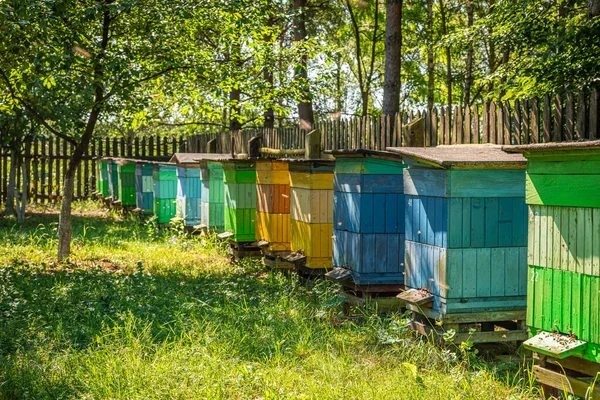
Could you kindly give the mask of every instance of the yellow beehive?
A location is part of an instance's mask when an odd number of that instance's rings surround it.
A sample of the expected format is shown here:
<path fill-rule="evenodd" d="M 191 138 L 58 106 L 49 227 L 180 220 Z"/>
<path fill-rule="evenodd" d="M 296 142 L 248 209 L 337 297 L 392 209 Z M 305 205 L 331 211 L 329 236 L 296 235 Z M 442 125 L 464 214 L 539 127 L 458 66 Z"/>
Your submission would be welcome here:
<path fill-rule="evenodd" d="M 263 160 L 258 160 L 256 166 L 257 203 L 256 224 L 256 236 L 257 240 L 264 240 L 269 242 L 268 251 L 273 252 L 290 250 L 290 191 L 288 162 L 282 161 L 265 159 Z"/>
<path fill-rule="evenodd" d="M 333 175 L 334 161 L 326 160 L 295 160 L 290 162 L 290 207 L 291 229 L 291 250 L 295 252 L 302 251 L 306 257 L 305 267 L 311 270 L 326 270 L 332 268 L 332 241 L 333 219 Z"/>

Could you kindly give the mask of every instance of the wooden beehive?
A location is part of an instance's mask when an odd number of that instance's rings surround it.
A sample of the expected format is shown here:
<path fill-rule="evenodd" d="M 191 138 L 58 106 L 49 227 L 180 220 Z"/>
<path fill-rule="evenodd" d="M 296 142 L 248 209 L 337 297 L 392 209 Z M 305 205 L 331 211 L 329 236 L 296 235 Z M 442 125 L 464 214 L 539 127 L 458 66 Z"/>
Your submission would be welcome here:
<path fill-rule="evenodd" d="M 114 159 L 110 158 L 104 158 L 107 162 L 108 179 L 109 197 L 113 202 L 119 200 L 119 177 L 117 164 Z"/>
<path fill-rule="evenodd" d="M 256 196 L 256 162 L 252 160 L 236 159 L 229 159 L 221 162 L 223 169 L 225 227 L 225 231 L 233 232 L 232 240 L 236 242 L 255 242 Z"/>
<path fill-rule="evenodd" d="M 529 145 L 504 147 L 506 151 L 523 153 L 527 160 L 526 200 L 529 207 L 529 216 L 527 323 L 533 335 L 540 334 L 526 342 L 532 350 L 561 359 L 572 356 L 600 364 L 600 141 L 585 142 Z M 563 338 L 557 341 L 571 345 L 545 346 L 559 334 L 563 334 Z M 584 365 L 577 362 L 573 370 Z"/>
<path fill-rule="evenodd" d="M 206 170 L 208 179 L 208 184 L 203 187 L 205 191 L 208 190 L 208 195 L 204 196 L 204 191 L 203 192 L 203 199 L 208 199 L 208 207 L 203 208 L 202 218 L 204 223 L 216 232 L 223 232 L 225 228 L 225 221 L 224 186 L 223 180 L 224 178 L 222 163 L 214 161 L 208 161 Z"/>
<path fill-rule="evenodd" d="M 388 150 L 401 154 L 408 167 L 404 173 L 404 190 L 406 202 L 405 283 L 407 289 L 422 289 L 433 296 L 429 316 L 442 318 L 445 314 L 524 310 L 526 305 L 527 273 L 527 239 L 525 193 L 525 160 L 522 156 L 503 153 L 501 147 L 492 145 L 457 145 L 432 148 L 392 148 Z"/>
<path fill-rule="evenodd" d="M 115 160 L 117 165 L 118 177 L 118 186 L 119 200 L 121 201 L 121 205 L 125 207 L 136 207 L 136 179 L 135 175 L 136 171 L 136 163 L 127 159 L 120 158 Z"/>
<path fill-rule="evenodd" d="M 152 215 L 154 211 L 154 204 L 153 173 L 153 163 L 148 162 L 138 161 L 136 164 L 136 207 L 143 211 L 141 212 L 146 215 Z"/>
<path fill-rule="evenodd" d="M 257 194 L 256 215 L 256 239 L 268 242 L 267 250 L 271 252 L 290 251 L 290 183 L 288 163 L 283 161 L 268 159 L 256 160 L 256 190 Z"/>
<path fill-rule="evenodd" d="M 175 153 L 169 161 L 177 165 L 177 213 L 183 220 L 185 226 L 193 227 L 201 222 L 201 190 L 200 167 L 199 159 L 202 157 L 202 153 Z"/>
<path fill-rule="evenodd" d="M 334 151 L 336 159 L 334 180 L 333 241 L 333 266 L 350 269 L 355 284 L 361 285 L 404 284 L 405 203 L 403 179 L 403 172 L 406 166 L 399 155 L 394 153 L 365 150 Z"/>
<path fill-rule="evenodd" d="M 333 174 L 335 161 L 331 160 L 303 160 L 289 159 L 290 183 L 290 226 L 291 251 L 296 252 L 303 252 L 306 257 L 305 267 L 316 272 L 324 272 L 332 267 L 333 193 Z"/>
<path fill-rule="evenodd" d="M 153 165 L 153 178 L 154 200 L 154 213 L 157 217 L 158 223 L 163 224 L 170 223 L 171 219 L 175 217 L 177 212 L 176 202 L 177 192 L 177 182 L 176 167 L 174 164 L 164 163 L 157 163 Z"/>
<path fill-rule="evenodd" d="M 201 153 L 193 156 L 198 163 L 200 172 L 200 224 L 212 231 L 218 232 L 222 232 L 224 228 L 224 201 L 223 172 L 221 163 L 215 160 L 227 159 L 230 156 L 226 154 L 208 153 Z M 214 182 L 211 184 L 211 175 Z"/>
<path fill-rule="evenodd" d="M 104 159 L 100 159 L 97 163 L 97 192 L 101 195 L 103 199 L 109 197 L 109 186 L 108 161 Z"/>

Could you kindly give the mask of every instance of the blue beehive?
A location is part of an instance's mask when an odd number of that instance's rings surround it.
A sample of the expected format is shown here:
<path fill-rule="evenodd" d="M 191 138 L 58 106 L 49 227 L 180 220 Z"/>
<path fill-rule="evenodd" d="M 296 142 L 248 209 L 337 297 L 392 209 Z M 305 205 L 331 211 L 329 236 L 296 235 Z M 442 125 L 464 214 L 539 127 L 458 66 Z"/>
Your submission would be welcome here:
<path fill-rule="evenodd" d="M 354 283 L 358 285 L 404 284 L 404 277 L 405 205 L 403 175 L 405 165 L 397 154 L 386 152 L 363 150 L 333 152 L 336 158 L 334 183 L 333 266 L 345 268 L 351 271 Z"/>
<path fill-rule="evenodd" d="M 201 219 L 201 191 L 200 168 L 198 160 L 203 154 L 189 153 L 177 153 L 172 156 L 170 162 L 177 164 L 177 213 L 184 221 L 184 225 L 189 226 L 199 225 Z"/>
<path fill-rule="evenodd" d="M 149 215 L 153 214 L 154 202 L 153 177 L 153 164 L 149 162 L 140 161 L 136 163 L 136 207 L 141 210 L 145 215 Z"/>
<path fill-rule="evenodd" d="M 484 312 L 508 310 L 524 310 L 526 306 L 527 272 L 527 208 L 525 202 L 525 159 L 518 155 L 506 155 L 498 145 L 458 145 L 433 148 L 392 148 L 388 150 L 401 154 L 408 166 L 404 174 L 404 188 L 406 200 L 406 288 L 419 289 L 432 295 L 431 316 L 438 317 L 446 314 Z"/>
<path fill-rule="evenodd" d="M 119 193 L 118 189 L 119 187 L 119 183 L 118 166 L 115 160 L 111 158 L 105 158 L 108 162 L 108 178 L 109 196 L 113 202 L 119 200 Z"/>

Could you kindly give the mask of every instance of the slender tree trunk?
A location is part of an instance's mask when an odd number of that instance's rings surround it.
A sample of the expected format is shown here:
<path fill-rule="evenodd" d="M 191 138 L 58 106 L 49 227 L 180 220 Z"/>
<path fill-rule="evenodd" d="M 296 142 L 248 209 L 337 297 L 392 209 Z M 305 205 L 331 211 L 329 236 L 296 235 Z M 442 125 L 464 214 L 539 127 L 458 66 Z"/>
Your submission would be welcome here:
<path fill-rule="evenodd" d="M 22 178 L 22 188 L 20 201 L 17 202 L 17 219 L 18 223 L 22 224 L 25 219 L 25 215 L 26 207 L 28 199 L 29 181 L 29 168 L 30 162 L 29 158 L 24 156 L 21 164 Z M 24 154 L 26 155 L 30 154 L 31 150 L 31 142 L 27 141 Z"/>
<path fill-rule="evenodd" d="M 61 209 L 59 217 L 58 236 L 58 261 L 61 262 L 70 255 L 72 234 L 72 219 L 71 215 L 74 192 L 75 174 L 88 147 L 105 100 L 104 95 L 104 70 L 101 62 L 104 56 L 104 52 L 108 46 L 110 25 L 111 23 L 110 11 L 107 7 L 103 12 L 102 31 L 102 37 L 100 45 L 101 53 L 98 59 L 94 60 L 93 78 L 95 83 L 94 94 L 94 102 L 89 115 L 84 132 L 71 155 L 65 175 L 65 180 L 63 186 L 63 196 L 61 204 Z"/>
<path fill-rule="evenodd" d="M 470 102 L 471 89 L 472 85 L 473 55 L 474 53 L 473 44 L 471 40 L 468 47 L 466 63 L 466 71 L 464 91 L 464 99 L 463 103 L 465 106 L 469 106 Z M 469 1 L 467 5 L 467 27 L 470 28 L 473 26 L 474 18 L 474 7 L 472 1 Z"/>
<path fill-rule="evenodd" d="M 383 115 L 395 115 L 399 110 L 401 82 L 402 34 L 402 14 L 403 0 L 386 0 L 386 21 L 385 44 L 384 90 L 383 97 Z"/>
<path fill-rule="evenodd" d="M 427 74 L 428 78 L 427 101 L 427 108 L 430 112 L 434 106 L 435 96 L 434 98 L 435 72 L 434 58 L 433 43 L 434 42 L 433 35 L 433 0 L 427 0 L 427 14 L 428 12 L 427 27 L 428 42 L 427 49 Z"/>
<path fill-rule="evenodd" d="M 16 211 L 15 207 L 16 197 L 18 195 L 18 191 L 16 187 L 16 177 L 20 162 L 20 152 L 14 146 L 11 150 L 11 162 L 9 174 L 9 179 L 7 185 L 7 196 L 5 204 L 5 213 L 8 215 L 14 215 Z"/>
<path fill-rule="evenodd" d="M 365 80 L 362 65 L 362 58 L 361 39 L 359 27 L 354 14 L 352 6 L 350 0 L 346 0 L 346 4 L 350 17 L 353 29 L 355 42 L 355 51 L 357 71 L 357 77 L 359 85 L 361 92 L 361 102 L 362 110 L 361 114 L 363 117 L 367 115 L 368 111 L 368 92 L 365 97 Z"/>
<path fill-rule="evenodd" d="M 489 43 L 488 66 L 488 74 L 495 72 L 497 66 L 496 59 L 496 50 L 494 40 L 490 38 Z M 495 0 L 489 0 L 489 6 L 488 13 L 492 12 L 495 4 Z M 488 86 L 488 91 L 491 92 L 494 90 L 494 83 L 491 79 Z"/>
<path fill-rule="evenodd" d="M 273 59 L 270 53 L 266 66 L 263 72 L 263 76 L 266 86 L 270 92 L 272 92 L 274 81 L 274 77 L 273 73 L 274 65 Z M 273 99 L 269 98 L 266 108 L 263 114 L 264 118 L 263 128 L 267 129 L 274 129 L 275 116 L 272 103 Z M 267 22 L 267 27 L 269 28 L 269 32 L 264 35 L 264 39 L 265 43 L 272 43 L 272 33 L 271 31 L 275 24 L 274 17 L 269 9 L 269 16 Z M 269 8 L 273 7 L 270 0 L 268 3 Z"/>
<path fill-rule="evenodd" d="M 446 56 L 446 76 L 447 94 L 448 92 L 447 100 L 448 112 L 451 113 L 452 109 L 453 100 L 452 95 L 452 86 L 453 78 L 452 80 L 451 55 L 451 50 L 450 46 L 446 46 L 445 50 Z M 440 9 L 441 25 L 442 35 L 445 36 L 448 34 L 447 21 L 447 11 L 446 6 L 442 0 L 440 2 Z"/>
<path fill-rule="evenodd" d="M 599 17 L 600 15 L 600 0 L 588 0 L 588 17 L 591 19 L 595 17 Z"/>
<path fill-rule="evenodd" d="M 302 98 L 298 103 L 298 111 L 300 122 L 300 128 L 307 130 L 312 130 L 314 123 L 314 116 L 309 83 L 308 80 L 308 56 L 307 51 L 302 49 L 300 59 L 296 64 L 295 69 L 295 80 L 300 83 L 303 88 Z M 306 10 L 307 0 L 294 0 L 293 4 L 294 6 L 295 15 L 293 24 L 294 28 L 294 41 L 300 43 L 305 41 L 307 36 L 306 25 Z"/>

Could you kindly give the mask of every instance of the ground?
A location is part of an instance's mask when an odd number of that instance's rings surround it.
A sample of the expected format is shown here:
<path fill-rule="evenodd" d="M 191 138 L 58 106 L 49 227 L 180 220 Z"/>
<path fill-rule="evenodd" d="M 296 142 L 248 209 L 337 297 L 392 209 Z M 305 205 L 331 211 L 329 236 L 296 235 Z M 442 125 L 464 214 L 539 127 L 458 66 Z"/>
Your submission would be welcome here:
<path fill-rule="evenodd" d="M 221 245 L 211 237 L 187 237 L 177 227 L 158 230 L 153 223 L 105 210 L 96 202 L 77 203 L 74 224 L 73 256 L 68 264 L 55 264 L 57 209 L 36 206 L 22 227 L 14 219 L 0 217 L 0 398 L 182 398 L 224 398 L 257 399 L 288 398 L 323 399 L 443 399 L 534 398 L 540 397 L 528 369 L 512 363 L 489 363 L 467 348 L 458 350 L 442 349 L 416 337 L 405 328 L 405 315 L 379 315 L 371 311 L 354 310 L 348 317 L 342 312 L 341 299 L 335 287 L 328 282 L 302 283 L 294 276 L 266 273 L 257 262 L 245 262 L 235 266 L 229 264 Z"/>

